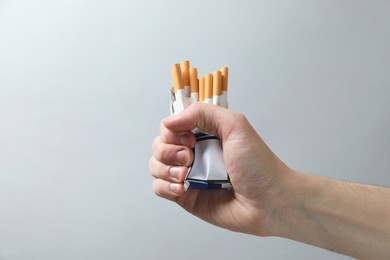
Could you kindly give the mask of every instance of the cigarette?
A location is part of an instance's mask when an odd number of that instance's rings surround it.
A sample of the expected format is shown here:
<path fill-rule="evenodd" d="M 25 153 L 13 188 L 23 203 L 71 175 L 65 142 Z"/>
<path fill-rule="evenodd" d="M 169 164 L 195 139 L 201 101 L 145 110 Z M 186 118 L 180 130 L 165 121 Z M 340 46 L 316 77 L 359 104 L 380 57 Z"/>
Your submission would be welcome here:
<path fill-rule="evenodd" d="M 212 103 L 213 89 L 213 75 L 211 74 L 206 74 L 205 77 L 205 91 L 204 102 L 207 103 Z"/>
<path fill-rule="evenodd" d="M 213 76 L 213 95 L 212 100 L 213 98 L 213 104 L 218 105 L 220 104 L 220 97 L 222 93 L 221 86 L 221 71 L 214 71 Z"/>
<path fill-rule="evenodd" d="M 221 68 L 222 82 L 222 91 L 223 91 L 227 92 L 228 88 L 228 67 L 223 67 Z"/>
<path fill-rule="evenodd" d="M 199 88 L 199 96 L 198 100 L 202 102 L 204 101 L 205 97 L 205 78 L 203 77 L 204 78 L 200 78 L 198 83 L 199 85 L 198 84 Z"/>
<path fill-rule="evenodd" d="M 189 72 L 190 84 L 190 94 L 191 98 L 193 101 L 194 102 L 198 101 L 199 86 L 198 79 L 198 73 L 196 68 L 191 68 Z"/>
<path fill-rule="evenodd" d="M 220 100 L 220 104 L 219 105 L 223 107 L 228 108 L 227 94 L 228 86 L 228 67 L 222 67 L 221 70 L 221 80 L 222 84 L 221 88 L 222 92 L 219 102 Z"/>
<path fill-rule="evenodd" d="M 180 66 L 179 64 L 175 64 L 173 65 L 172 66 L 172 76 L 174 88 L 174 93 L 178 93 L 180 91 L 184 88 L 182 76 Z"/>
<path fill-rule="evenodd" d="M 183 79 L 183 84 L 185 91 L 186 96 L 190 97 L 190 76 L 189 74 L 190 64 L 188 60 L 184 60 L 186 61 L 182 61 L 181 66 L 182 75 Z"/>

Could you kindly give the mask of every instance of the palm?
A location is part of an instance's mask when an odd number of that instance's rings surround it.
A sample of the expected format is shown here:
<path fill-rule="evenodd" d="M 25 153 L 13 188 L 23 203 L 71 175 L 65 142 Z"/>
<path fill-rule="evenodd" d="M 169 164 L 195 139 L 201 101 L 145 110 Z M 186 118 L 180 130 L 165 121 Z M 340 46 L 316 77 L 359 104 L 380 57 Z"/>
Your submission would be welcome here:
<path fill-rule="evenodd" d="M 212 224 L 235 231 L 243 231 L 244 227 L 247 226 L 248 222 L 259 221 L 261 214 L 252 200 L 259 195 L 255 192 L 259 189 L 251 189 L 252 183 L 247 182 L 246 185 L 239 184 L 238 178 L 250 180 L 252 175 L 257 174 L 258 169 L 254 166 L 250 167 L 238 164 L 228 163 L 231 162 L 238 162 L 237 157 L 242 159 L 242 154 L 247 154 L 247 147 L 242 147 L 242 137 L 231 138 L 224 142 L 224 155 L 226 163 L 234 189 L 233 191 L 219 190 L 189 190 L 177 199 L 177 203 L 185 209 L 196 216 Z M 255 169 L 251 172 L 243 172 L 242 169 Z M 247 164 L 250 162 L 241 160 L 242 164 Z M 234 153 L 229 153 L 229 151 L 234 151 Z M 248 232 L 254 232 L 253 230 Z"/>
<path fill-rule="evenodd" d="M 236 219 L 244 219 L 245 215 L 249 216 L 248 211 L 237 199 L 234 192 L 232 192 L 221 190 L 189 190 L 177 199 L 177 203 L 185 209 L 196 216 L 212 224 L 233 230 L 241 230 L 240 226 L 235 226 L 237 223 Z"/>

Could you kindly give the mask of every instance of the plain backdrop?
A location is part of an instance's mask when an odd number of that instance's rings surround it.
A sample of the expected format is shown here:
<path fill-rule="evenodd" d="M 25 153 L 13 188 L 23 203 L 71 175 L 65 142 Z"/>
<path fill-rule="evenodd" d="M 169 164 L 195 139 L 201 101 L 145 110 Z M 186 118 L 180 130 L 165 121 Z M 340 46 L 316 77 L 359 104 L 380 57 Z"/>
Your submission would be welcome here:
<path fill-rule="evenodd" d="M 340 255 L 281 238 L 261 238 L 223 230 L 199 220 L 172 203 L 155 196 L 151 188 L 152 179 L 147 164 L 151 154 L 151 143 L 159 131 L 160 120 L 169 115 L 169 89 L 171 85 L 171 65 L 187 59 L 204 74 L 224 66 L 230 67 L 229 98 L 230 108 L 244 113 L 271 149 L 292 168 L 314 174 L 356 182 L 388 186 L 390 182 L 390 25 L 390 1 L 317 0 L 286 1 L 188 1 L 170 0 L 162 1 L 40 0 L 34 1 L 0 0 L 0 260 L 102 259 L 350 259 Z"/>

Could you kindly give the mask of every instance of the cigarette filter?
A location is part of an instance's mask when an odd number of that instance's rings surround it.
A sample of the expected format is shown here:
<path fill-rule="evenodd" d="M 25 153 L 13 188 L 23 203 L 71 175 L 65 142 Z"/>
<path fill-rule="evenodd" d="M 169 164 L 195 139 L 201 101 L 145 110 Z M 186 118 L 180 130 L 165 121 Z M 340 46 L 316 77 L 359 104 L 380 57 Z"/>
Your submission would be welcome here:
<path fill-rule="evenodd" d="M 228 90 L 228 67 L 222 67 L 221 70 L 221 92 L 220 103 L 219 105 L 223 107 L 228 108 L 227 92 Z"/>
<path fill-rule="evenodd" d="M 222 67 L 221 70 L 222 81 L 221 90 L 227 92 L 228 88 L 228 67 Z"/>
<path fill-rule="evenodd" d="M 204 102 L 207 103 L 212 104 L 213 88 L 213 75 L 211 74 L 206 74 L 205 77 L 205 91 Z"/>
<path fill-rule="evenodd" d="M 200 78 L 199 81 L 199 98 L 198 100 L 202 102 L 204 101 L 205 97 L 205 78 L 203 77 L 204 78 Z"/>
<path fill-rule="evenodd" d="M 214 71 L 213 76 L 213 98 L 212 96 L 213 101 L 212 103 L 216 105 L 220 105 L 220 98 L 222 93 L 221 86 L 221 71 Z"/>
<path fill-rule="evenodd" d="M 177 91 L 184 88 L 182 75 L 181 72 L 180 65 L 178 64 L 174 64 L 172 67 L 172 75 L 174 90 L 175 93 L 179 92 Z"/>
<path fill-rule="evenodd" d="M 190 94 L 191 98 L 193 101 L 194 102 L 198 101 L 199 88 L 198 79 L 198 73 L 196 68 L 191 68 L 189 72 L 190 82 Z"/>
<path fill-rule="evenodd" d="M 183 79 L 183 83 L 185 94 L 188 98 L 190 95 L 190 78 L 189 74 L 190 64 L 188 60 L 186 60 L 181 63 L 181 70 Z"/>

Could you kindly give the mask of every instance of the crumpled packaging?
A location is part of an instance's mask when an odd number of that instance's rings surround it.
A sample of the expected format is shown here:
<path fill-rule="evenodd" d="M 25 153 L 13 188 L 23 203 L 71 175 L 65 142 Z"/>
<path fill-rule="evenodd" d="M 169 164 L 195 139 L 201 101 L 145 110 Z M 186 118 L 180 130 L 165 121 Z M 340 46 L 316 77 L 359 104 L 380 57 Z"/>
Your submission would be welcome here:
<path fill-rule="evenodd" d="M 222 145 L 220 139 L 208 133 L 202 132 L 198 129 L 191 130 L 195 135 L 196 139 L 196 143 L 193 149 L 194 155 L 194 159 L 192 164 L 188 169 L 185 179 L 184 184 L 185 189 L 225 189 L 230 190 L 232 187 L 223 157 Z M 190 96 L 180 92 L 174 93 L 173 89 L 171 89 L 171 94 L 170 111 L 172 115 L 179 113 L 196 101 Z M 227 106 L 226 92 L 221 98 L 223 101 L 224 106 Z"/>

